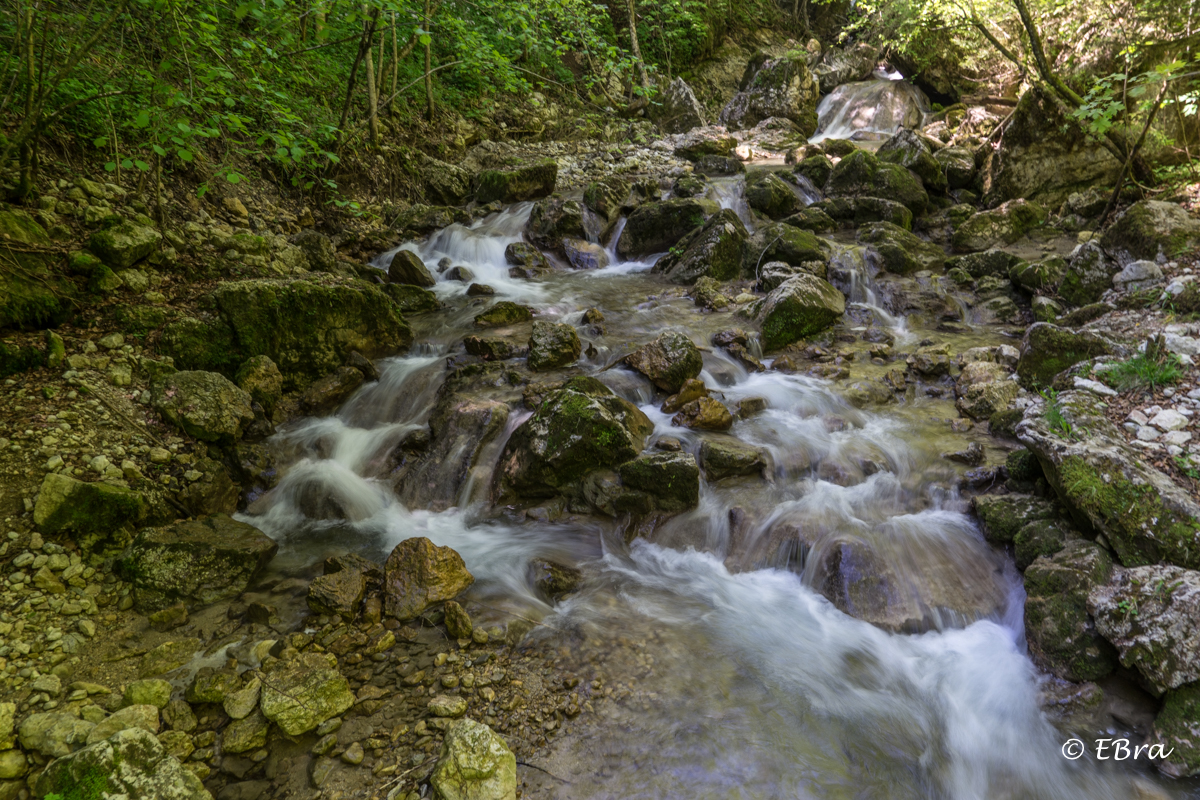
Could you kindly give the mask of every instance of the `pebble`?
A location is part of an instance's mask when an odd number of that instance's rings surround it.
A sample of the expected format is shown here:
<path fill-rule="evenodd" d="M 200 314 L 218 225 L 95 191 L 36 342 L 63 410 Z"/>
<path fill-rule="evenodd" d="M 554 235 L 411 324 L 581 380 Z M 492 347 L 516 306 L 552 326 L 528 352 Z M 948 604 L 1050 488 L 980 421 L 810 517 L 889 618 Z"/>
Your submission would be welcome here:
<path fill-rule="evenodd" d="M 1187 417 L 1172 409 L 1168 409 L 1159 412 L 1150 419 L 1149 424 L 1152 425 L 1162 431 L 1172 431 L 1179 430 L 1187 426 L 1188 422 Z"/>

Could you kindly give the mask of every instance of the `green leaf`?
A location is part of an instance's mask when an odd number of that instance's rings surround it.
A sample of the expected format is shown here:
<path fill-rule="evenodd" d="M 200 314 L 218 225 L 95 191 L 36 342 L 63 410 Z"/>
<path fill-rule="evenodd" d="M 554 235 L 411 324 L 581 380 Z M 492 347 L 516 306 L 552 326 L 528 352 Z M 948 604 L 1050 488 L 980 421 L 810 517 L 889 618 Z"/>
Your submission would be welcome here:
<path fill-rule="evenodd" d="M 127 170 L 133 168 L 134 164 L 132 160 L 128 159 L 124 159 L 121 163 L 122 168 Z"/>
<path fill-rule="evenodd" d="M 135 160 L 134 164 L 139 170 L 143 171 L 147 171 L 150 169 L 150 165 L 146 162 L 141 160 Z"/>
<path fill-rule="evenodd" d="M 109 172 L 112 172 L 116 170 L 117 164 L 111 160 L 104 165 L 104 169 Z"/>
<path fill-rule="evenodd" d="M 185 162 L 190 162 L 193 160 L 194 156 L 191 151 L 184 148 L 180 148 L 177 150 L 177 154 L 180 159 Z"/>
<path fill-rule="evenodd" d="M 152 149 L 155 154 L 159 156 L 165 156 L 167 152 L 164 148 L 157 144 L 152 145 Z"/>
<path fill-rule="evenodd" d="M 93 145 L 98 148 L 106 146 L 108 142 L 108 137 L 102 136 L 97 138 L 93 141 Z"/>
<path fill-rule="evenodd" d="M 133 122 L 134 126 L 140 129 L 144 129 L 150 125 L 150 118 L 148 110 L 141 110 L 135 117 Z"/>

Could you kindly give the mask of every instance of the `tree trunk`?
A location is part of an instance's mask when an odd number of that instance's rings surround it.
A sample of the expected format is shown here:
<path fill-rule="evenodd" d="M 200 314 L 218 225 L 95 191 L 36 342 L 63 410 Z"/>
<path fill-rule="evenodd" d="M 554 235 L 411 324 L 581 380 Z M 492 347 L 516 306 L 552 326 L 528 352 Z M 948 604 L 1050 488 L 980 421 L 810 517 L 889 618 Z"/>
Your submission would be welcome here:
<path fill-rule="evenodd" d="M 424 80 L 426 95 L 426 109 L 425 116 L 428 121 L 432 121 L 435 109 L 434 105 L 432 76 L 431 71 L 431 33 L 429 35 L 431 6 L 430 0 L 425 0 L 424 9 L 424 21 L 423 26 L 426 31 L 427 41 L 424 47 Z"/>
<path fill-rule="evenodd" d="M 631 50 L 635 58 L 639 71 L 641 85 L 643 89 L 649 89 L 650 84 L 647 71 L 641 53 L 638 38 L 635 5 L 635 0 L 626 0 L 629 23 L 629 29 L 631 44 Z"/>
<path fill-rule="evenodd" d="M 24 29 L 25 39 L 23 43 L 26 71 L 26 86 L 24 111 L 25 119 L 33 124 L 35 133 L 20 144 L 19 153 L 19 180 L 15 192 L 15 199 L 22 199 L 31 193 L 33 185 L 34 159 L 34 142 L 36 138 L 37 121 L 33 120 L 35 100 L 37 88 L 34 47 L 33 7 L 31 3 L 25 11 Z"/>
<path fill-rule="evenodd" d="M 388 97 L 389 97 L 387 105 L 390 113 L 394 112 L 394 102 L 398 80 L 398 74 L 400 59 L 398 51 L 398 43 L 396 21 L 396 13 L 393 11 L 391 28 L 392 38 L 392 62 L 391 79 Z"/>
<path fill-rule="evenodd" d="M 365 59 L 366 65 L 366 78 L 368 97 L 368 116 L 370 136 L 372 144 L 377 150 L 380 146 L 380 130 L 378 116 L 378 96 L 373 53 L 371 43 L 374 34 L 368 34 L 366 55 Z M 367 8 L 364 4 L 363 8 L 364 16 L 367 12 Z"/>

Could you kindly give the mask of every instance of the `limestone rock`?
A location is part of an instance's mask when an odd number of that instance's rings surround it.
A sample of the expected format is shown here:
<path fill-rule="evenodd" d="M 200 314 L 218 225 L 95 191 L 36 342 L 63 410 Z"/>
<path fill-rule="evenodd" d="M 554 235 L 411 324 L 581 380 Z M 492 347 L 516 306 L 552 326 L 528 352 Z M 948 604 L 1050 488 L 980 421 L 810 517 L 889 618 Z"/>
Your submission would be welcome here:
<path fill-rule="evenodd" d="M 839 291 L 826 281 L 811 275 L 802 274 L 789 279 L 771 292 L 761 306 L 758 316 L 762 331 L 762 344 L 765 351 L 776 350 L 789 344 L 817 334 L 834 324 L 845 312 L 845 298 Z"/>
<path fill-rule="evenodd" d="M 87 483 L 61 474 L 49 473 L 43 480 L 34 509 L 33 521 L 38 530 L 44 534 L 70 533 L 85 553 L 106 557 L 115 555 L 128 544 L 131 530 L 144 520 L 148 512 L 148 505 L 141 494 L 130 490 L 101 483 Z"/>
<path fill-rule="evenodd" d="M 191 436 L 206 441 L 230 444 L 241 438 L 244 428 L 254 421 L 251 396 L 219 373 L 199 371 L 183 371 L 167 376 L 163 382 L 154 385 L 151 396 L 154 406 L 164 418 Z"/>
<path fill-rule="evenodd" d="M 423 287 L 433 287 L 436 283 L 436 279 L 432 276 L 424 263 L 416 253 L 410 250 L 401 249 L 395 253 L 388 268 L 387 275 L 390 283 Z"/>
<path fill-rule="evenodd" d="M 130 800 L 212 800 L 212 796 L 203 786 L 199 778 L 169 755 L 154 735 L 139 728 L 131 728 L 117 733 L 111 737 L 70 755 L 65 755 L 52 762 L 38 778 L 35 793 L 40 797 L 54 795 L 66 798 L 83 797 L 121 797 Z"/>
<path fill-rule="evenodd" d="M 1147 740 L 1147 744 L 1161 744 L 1164 753 L 1170 752 L 1169 756 L 1155 765 L 1165 775 L 1175 778 L 1189 777 L 1200 773 L 1200 746 L 1196 745 L 1200 733 L 1200 684 L 1194 683 L 1166 693 L 1162 708 L 1155 719 L 1152 731 Z"/>
<path fill-rule="evenodd" d="M 1109 582 L 1091 589 L 1088 598 L 1088 609 L 1094 616 L 1097 630 L 1117 648 L 1123 666 L 1137 669 L 1158 693 L 1200 680 L 1200 572 L 1167 565 L 1155 565 L 1116 570 Z"/>
<path fill-rule="evenodd" d="M 941 165 L 934 157 L 930 145 L 912 130 L 902 128 L 894 134 L 879 147 L 875 154 L 883 161 L 896 164 L 908 169 L 918 177 L 929 191 L 943 193 L 948 189 L 946 177 Z"/>
<path fill-rule="evenodd" d="M 201 643 L 199 639 L 191 638 L 182 640 L 166 642 L 151 650 L 144 656 L 139 668 L 139 676 L 146 678 L 162 675 L 188 663 L 200 648 Z"/>
<path fill-rule="evenodd" d="M 58 758 L 67 755 L 85 745 L 88 735 L 95 724 L 65 713 L 34 713 L 22 721 L 18 729 L 18 736 L 22 748 L 52 758 Z"/>
<path fill-rule="evenodd" d="M 336 670 L 336 658 L 328 654 L 304 653 L 270 671 L 261 691 L 260 706 L 263 715 L 289 736 L 298 736 L 311 730 L 327 720 L 342 714 L 354 705 L 355 698 L 346 679 Z"/>
<path fill-rule="evenodd" d="M 99 722 L 89 733 L 87 739 L 87 744 L 91 745 L 109 738 L 115 733 L 132 728 L 136 728 L 146 731 L 151 734 L 157 734 L 159 729 L 159 712 L 158 707 L 151 705 L 131 705 L 117 711 Z"/>
<path fill-rule="evenodd" d="M 731 412 L 724 404 L 710 397 L 704 396 L 686 403 L 672 419 L 672 425 L 698 430 L 727 431 L 732 427 L 733 419 Z"/>
<path fill-rule="evenodd" d="M 550 560 L 541 558 L 535 558 L 530 561 L 529 568 L 531 583 L 549 598 L 555 600 L 574 591 L 584 579 L 581 570 Z"/>
<path fill-rule="evenodd" d="M 258 572 L 277 552 L 278 544 L 254 527 L 234 520 L 222 513 L 202 520 L 187 521 L 142 531 L 120 559 L 118 569 L 133 585 L 135 603 L 139 609 L 157 610 L 181 601 L 198 607 L 237 596 L 246 590 Z"/>
<path fill-rule="evenodd" d="M 686 132 L 706 124 L 704 110 L 696 98 L 691 87 L 681 78 L 676 77 L 663 92 L 660 99 L 661 107 L 655 111 L 656 122 L 664 132 L 673 134 Z"/>
<path fill-rule="evenodd" d="M 257 710 L 241 719 L 236 719 L 229 723 L 221 733 L 222 751 L 234 754 L 245 753 L 265 747 L 270 722 L 261 711 Z"/>
<path fill-rule="evenodd" d="M 1150 200 L 1142 200 L 1134 204 L 1121 213 L 1100 239 L 1101 246 L 1121 267 L 1136 260 L 1167 261 L 1200 242 L 1200 220 L 1191 216 L 1179 204 Z"/>
<path fill-rule="evenodd" d="M 532 311 L 527 307 L 508 301 L 502 301 L 495 304 L 485 311 L 477 315 L 474 319 L 474 325 L 481 328 L 498 327 L 505 327 L 532 319 Z"/>
<path fill-rule="evenodd" d="M 769 468 L 770 458 L 765 449 L 753 446 L 732 438 L 722 437 L 720 438 L 707 438 L 702 442 L 700 450 L 700 464 L 708 481 L 717 481 L 730 477 L 753 475 L 760 475 Z"/>
<path fill-rule="evenodd" d="M 593 378 L 577 377 L 568 381 L 559 389 L 549 393 L 533 415 L 514 431 L 502 452 L 496 471 L 496 479 L 501 493 L 510 492 L 529 497 L 552 496 L 593 469 L 612 467 L 637 456 L 654 425 L 636 406 L 613 394 L 609 388 Z"/>
<path fill-rule="evenodd" d="M 308 414 L 318 416 L 330 413 L 351 397 L 366 382 L 362 371 L 352 366 L 342 366 L 314 382 L 306 389 L 301 397 L 301 405 Z"/>
<path fill-rule="evenodd" d="M 639 348 L 625 358 L 626 365 L 646 376 L 658 387 L 668 392 L 678 392 L 686 380 L 697 377 L 703 368 L 703 361 L 699 348 L 684 334 L 669 330 L 650 343 Z"/>
<path fill-rule="evenodd" d="M 873 154 L 864 150 L 857 150 L 845 157 L 834 167 L 824 187 L 825 194 L 830 197 L 855 197 L 860 196 L 892 199 L 906 206 L 916 215 L 924 213 L 929 203 L 928 195 L 918 178 L 912 173 L 900 165 L 882 161 Z"/>
<path fill-rule="evenodd" d="M 557 177 L 558 166 L 553 160 L 527 166 L 511 171 L 484 171 L 478 176 L 477 203 L 481 205 L 495 201 L 509 203 L 540 198 L 551 194 L 554 190 Z"/>
<path fill-rule="evenodd" d="M 648 495 L 654 507 L 662 511 L 675 512 L 695 508 L 699 498 L 699 469 L 693 456 L 686 453 L 656 452 L 643 455 L 621 465 L 618 469 L 623 485 L 634 490 Z"/>
<path fill-rule="evenodd" d="M 444 605 L 446 628 L 453 639 L 470 639 L 473 632 L 473 626 L 470 616 L 461 605 L 453 600 L 448 600 Z"/>
<path fill-rule="evenodd" d="M 621 257 L 629 259 L 666 251 L 674 245 L 687 234 L 704 224 L 707 219 L 721 210 L 711 201 L 694 198 L 680 198 L 658 202 L 644 203 L 630 214 L 617 245 L 618 252 Z"/>
<path fill-rule="evenodd" d="M 1115 345 L 1097 334 L 1087 331 L 1075 331 L 1046 323 L 1035 323 L 1027 331 L 1021 345 L 1017 373 L 1021 383 L 1028 388 L 1047 387 L 1053 384 L 1055 376 L 1077 363 L 1098 356 L 1115 354 L 1119 351 Z"/>
<path fill-rule="evenodd" d="M 1078 248 L 1071 258 L 1059 288 L 1059 293 L 1063 300 L 1073 305 L 1082 306 L 1099 301 L 1105 291 L 1111 288 L 1113 279 L 1121 267 L 1109 257 L 1095 241 L 1089 241 Z"/>
<path fill-rule="evenodd" d="M 282 395 L 283 385 L 283 377 L 277 366 L 268 356 L 260 355 L 248 359 L 237 371 L 235 381 L 239 387 L 250 395 L 253 400 L 261 405 L 270 413 L 278 402 Z"/>
<path fill-rule="evenodd" d="M 818 83 L 813 77 L 803 56 L 786 56 L 761 62 L 761 66 L 752 62 L 750 67 L 753 77 L 746 81 L 743 89 L 735 95 L 721 111 L 719 122 L 733 130 L 742 130 L 754 127 L 766 119 L 774 117 L 789 119 L 798 126 L 801 139 L 813 135 L 817 127 L 816 105 L 820 91 Z"/>
<path fill-rule="evenodd" d="M 588 270 L 601 269 L 609 265 L 609 259 L 607 251 L 600 245 L 577 238 L 566 237 L 561 242 L 561 251 L 573 269 Z"/>
<path fill-rule="evenodd" d="M 665 255 L 656 262 L 651 271 L 665 274 L 672 283 L 689 285 L 704 276 L 720 280 L 733 280 L 739 275 L 749 233 L 736 213 L 730 209 L 723 209 L 711 217 L 699 228 L 687 234 Z"/>
<path fill-rule="evenodd" d="M 533 323 L 532 333 L 529 342 L 528 364 L 533 371 L 542 371 L 569 366 L 578 358 L 582 350 L 582 346 L 574 327 L 568 324 L 539 320 Z"/>
<path fill-rule="evenodd" d="M 884 268 L 889 272 L 901 275 L 906 275 L 922 270 L 942 271 L 945 261 L 945 254 L 941 247 L 922 240 L 903 228 L 890 222 L 882 221 L 868 223 L 859 229 L 856 238 L 861 243 L 867 244 L 879 254 Z"/>
<path fill-rule="evenodd" d="M 772 172 L 765 171 L 746 181 L 744 196 L 750 207 L 774 220 L 781 219 L 797 212 L 802 206 L 800 199 L 785 182 Z"/>
<path fill-rule="evenodd" d="M 164 680 L 158 679 L 144 679 L 134 681 L 126 687 L 122 701 L 125 706 L 148 705 L 160 709 L 165 708 L 170 701 L 172 690 L 171 684 Z"/>
<path fill-rule="evenodd" d="M 451 726 L 447 731 L 440 755 L 430 780 L 440 800 L 516 800 L 516 758 L 501 738 L 487 726 L 469 719 L 463 719 Z"/>
<path fill-rule="evenodd" d="M 953 247 L 960 252 L 985 250 L 999 245 L 1015 243 L 1031 230 L 1045 223 L 1047 216 L 1046 210 L 1038 204 L 1022 199 L 1017 199 L 1006 202 L 994 209 L 979 212 L 971 216 L 956 229 L 952 238 Z"/>
<path fill-rule="evenodd" d="M 366 590 L 366 579 L 361 571 L 354 569 L 346 569 L 316 577 L 310 585 L 307 597 L 308 606 L 314 613 L 342 617 L 350 620 L 355 617 Z"/>
<path fill-rule="evenodd" d="M 423 537 L 414 537 L 403 541 L 395 547 L 385 563 L 385 588 L 384 605 L 386 614 L 401 620 L 413 619 L 431 605 L 455 598 L 474 583 L 474 578 L 466 568 L 460 555 L 449 547 L 440 547 Z"/>
<path fill-rule="evenodd" d="M 1036 663 L 1058 676 L 1071 681 L 1093 680 L 1106 675 L 1116 667 L 1116 654 L 1111 645 L 1100 636 L 1087 609 L 1087 600 L 1090 592 L 1107 581 L 1112 571 L 1112 562 L 1106 552 L 1094 544 L 1081 539 L 1073 539 L 1056 555 L 1036 559 L 1025 571 L 1025 626 L 1030 652 Z"/>
<path fill-rule="evenodd" d="M 117 225 L 94 232 L 89 241 L 89 249 L 113 269 L 127 269 L 147 256 L 157 248 L 162 239 L 161 234 L 153 228 L 141 226 L 128 222 L 123 222 Z"/>

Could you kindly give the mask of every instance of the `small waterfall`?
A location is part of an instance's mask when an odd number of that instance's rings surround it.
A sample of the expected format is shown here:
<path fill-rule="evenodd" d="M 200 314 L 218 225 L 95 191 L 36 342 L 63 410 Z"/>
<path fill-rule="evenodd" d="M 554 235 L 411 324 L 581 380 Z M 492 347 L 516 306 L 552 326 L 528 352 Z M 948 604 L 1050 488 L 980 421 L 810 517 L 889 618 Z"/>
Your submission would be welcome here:
<path fill-rule="evenodd" d="M 752 217 L 748 203 L 744 197 L 745 181 L 742 177 L 716 178 L 711 181 L 711 194 L 721 208 L 734 210 L 738 216 L 751 232 L 753 231 L 752 222 Z"/>
<path fill-rule="evenodd" d="M 869 310 L 875 323 L 890 330 L 898 342 L 908 342 L 917 338 L 909 331 L 906 317 L 894 315 L 883 306 L 876 281 L 880 268 L 868 247 L 836 245 L 830 261 L 829 274 L 831 282 L 845 294 L 850 305 Z"/>
<path fill-rule="evenodd" d="M 817 132 L 808 140 L 814 144 L 828 138 L 843 139 L 884 139 L 903 128 L 918 128 L 930 106 L 921 90 L 904 80 L 876 80 L 844 84 L 838 87 L 820 101 L 817 109 L 818 117 Z"/>

